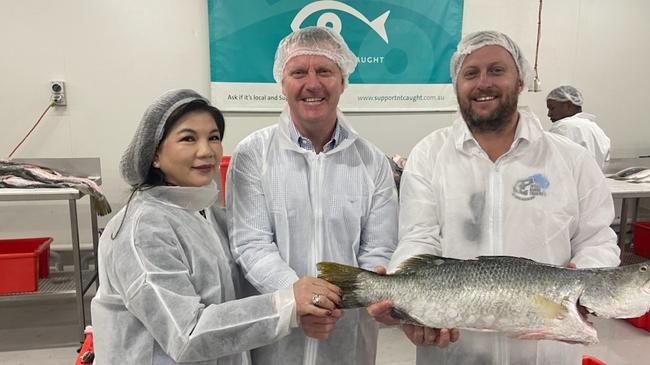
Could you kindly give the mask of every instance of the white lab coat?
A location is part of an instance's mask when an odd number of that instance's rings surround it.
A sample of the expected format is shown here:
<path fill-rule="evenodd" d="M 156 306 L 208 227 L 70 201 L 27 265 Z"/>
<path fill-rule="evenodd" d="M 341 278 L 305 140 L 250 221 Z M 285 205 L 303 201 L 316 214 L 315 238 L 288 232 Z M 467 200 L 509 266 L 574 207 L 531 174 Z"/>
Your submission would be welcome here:
<path fill-rule="evenodd" d="M 549 131 L 550 132 L 562 135 L 586 148 L 595 159 L 597 163 L 602 170 L 606 161 L 610 160 L 610 154 L 611 142 L 602 129 L 597 125 L 595 116 L 588 113 L 581 112 L 572 116 L 564 118 L 553 123 Z"/>
<path fill-rule="evenodd" d="M 301 148 L 289 138 L 288 125 L 291 121 L 286 108 L 278 124 L 253 133 L 238 145 L 231 159 L 227 182 L 227 209 L 233 254 L 249 281 L 262 293 L 271 292 L 291 285 L 301 276 L 317 276 L 316 264 L 321 261 L 331 261 L 371 269 L 377 266 L 387 266 L 397 241 L 397 195 L 390 167 L 385 155 L 351 129 L 342 114 L 338 113 L 338 123 L 347 133 L 348 137 L 330 151 L 317 154 Z M 327 341 L 319 341 L 307 337 L 302 330 L 295 330 L 283 340 L 252 352 L 253 362 L 259 364 L 375 364 L 377 325 L 364 309 L 347 310 L 345 316 L 337 322 L 335 329 Z"/>
<path fill-rule="evenodd" d="M 537 118 L 531 112 L 519 110 L 520 116 L 515 138 L 510 150 L 493 163 L 479 146 L 461 117 L 450 126 L 431 133 L 416 145 L 409 156 L 401 181 L 399 234 L 400 242 L 391 261 L 390 272 L 407 257 L 424 253 L 464 259 L 485 255 L 507 255 L 524 257 L 551 264 L 565 265 L 572 261 L 581 267 L 615 266 L 619 264 L 619 251 L 614 233 L 609 227 L 614 217 L 613 201 L 602 174 L 586 150 L 564 138 L 543 131 Z M 418 346 L 416 363 L 441 365 L 470 364 L 495 365 L 533 364 L 580 365 L 581 346 L 549 341 L 513 340 L 501 334 L 466 331 L 461 331 L 460 340 L 445 349 Z"/>
<path fill-rule="evenodd" d="M 100 287 L 91 304 L 95 347 L 97 365 L 118 364 L 240 364 L 249 357 L 246 350 L 269 343 L 289 333 L 291 319 L 295 314 L 295 303 L 292 290 L 237 300 L 235 281 L 238 272 L 229 252 L 227 237 L 217 223 L 218 206 L 207 210 L 207 220 L 197 212 L 210 207 L 217 199 L 218 189 L 215 183 L 200 188 L 159 186 L 136 193 L 127 210 L 123 208 L 108 224 L 100 240 L 98 256 Z M 110 239 L 121 224 L 121 228 L 115 239 Z"/>

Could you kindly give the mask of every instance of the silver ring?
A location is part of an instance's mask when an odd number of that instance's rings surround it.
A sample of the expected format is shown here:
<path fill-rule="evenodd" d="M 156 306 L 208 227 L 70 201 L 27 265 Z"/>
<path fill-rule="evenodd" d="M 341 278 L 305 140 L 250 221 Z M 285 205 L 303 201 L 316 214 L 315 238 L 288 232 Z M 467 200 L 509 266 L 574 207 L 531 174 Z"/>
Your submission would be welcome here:
<path fill-rule="evenodd" d="M 312 304 L 316 306 L 319 306 L 321 299 L 320 294 L 318 294 L 314 293 L 311 300 Z"/>

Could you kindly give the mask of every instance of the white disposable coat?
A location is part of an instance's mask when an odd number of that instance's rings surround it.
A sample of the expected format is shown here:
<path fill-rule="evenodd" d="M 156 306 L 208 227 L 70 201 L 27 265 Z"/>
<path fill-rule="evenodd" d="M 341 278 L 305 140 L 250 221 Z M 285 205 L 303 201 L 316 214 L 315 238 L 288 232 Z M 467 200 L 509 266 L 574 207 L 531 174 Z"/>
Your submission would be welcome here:
<path fill-rule="evenodd" d="M 321 261 L 331 261 L 371 269 L 378 265 L 386 267 L 397 242 L 397 195 L 390 167 L 384 154 L 358 135 L 347 125 L 342 114 L 338 115 L 338 124 L 347 131 L 348 137 L 330 151 L 317 154 L 301 148 L 289 138 L 288 129 L 289 117 L 286 109 L 277 125 L 260 130 L 250 135 L 237 146 L 230 163 L 226 190 L 232 250 L 246 277 L 260 292 L 267 293 L 292 285 L 299 277 L 317 275 L 316 264 Z M 295 330 L 281 341 L 252 352 L 253 363 L 261 364 L 374 364 L 376 351 L 377 325 L 364 309 L 347 310 L 327 341 L 319 341 L 306 337 L 301 329 Z"/>
<path fill-rule="evenodd" d="M 572 260 L 579 267 L 615 266 L 619 264 L 619 251 L 614 233 L 609 227 L 614 217 L 613 201 L 602 174 L 585 149 L 559 136 L 543 132 L 537 118 L 528 111 L 521 110 L 514 142 L 509 151 L 493 163 L 479 146 L 461 117 L 450 126 L 431 133 L 416 145 L 409 156 L 401 181 L 400 201 L 399 244 L 391 261 L 390 271 L 409 256 L 425 253 L 454 258 L 466 259 L 484 255 L 507 255 L 523 257 L 550 264 L 566 265 Z M 497 365 L 532 364 L 579 365 L 582 346 L 549 341 L 515 340 L 496 333 L 461 331 L 460 340 L 446 348 L 417 347 L 417 363 L 443 365 L 468 364 Z"/>
<path fill-rule="evenodd" d="M 214 183 L 201 188 L 161 186 L 138 192 L 128 206 L 128 211 L 122 210 L 109 222 L 99 242 L 99 289 L 91 304 L 97 365 L 120 364 L 240 364 L 248 355 L 246 350 L 269 343 L 289 333 L 291 316 L 296 314 L 292 290 L 237 300 L 235 290 L 236 267 L 229 252 L 227 237 L 216 222 L 219 207 L 207 210 L 208 220 L 197 212 L 210 206 L 217 200 L 218 186 Z M 120 225 L 126 211 L 126 217 L 116 238 L 110 239 Z"/>
<path fill-rule="evenodd" d="M 603 169 L 605 162 L 609 160 L 611 143 L 609 139 L 601 128 L 595 122 L 596 117 L 592 114 L 581 112 L 569 117 L 564 118 L 553 123 L 549 131 L 550 132 L 562 135 L 568 138 L 586 148 L 595 159 L 600 168 Z"/>

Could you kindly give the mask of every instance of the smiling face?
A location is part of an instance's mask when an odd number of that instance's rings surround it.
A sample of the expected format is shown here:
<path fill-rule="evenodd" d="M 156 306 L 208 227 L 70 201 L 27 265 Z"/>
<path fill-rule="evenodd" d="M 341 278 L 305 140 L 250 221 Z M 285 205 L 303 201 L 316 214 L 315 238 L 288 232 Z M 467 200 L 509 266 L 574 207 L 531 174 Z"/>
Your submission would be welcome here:
<path fill-rule="evenodd" d="M 160 144 L 154 160 L 153 166 L 161 170 L 167 183 L 178 186 L 200 187 L 209 184 L 212 180 L 217 170 L 217 165 L 222 156 L 221 136 L 216 122 L 210 113 L 205 111 L 193 111 L 182 116 L 174 125 Z"/>
<path fill-rule="evenodd" d="M 299 129 L 311 129 L 318 125 L 329 128 L 333 127 L 336 120 L 336 110 L 340 96 L 344 89 L 344 79 L 337 64 L 328 58 L 318 55 L 302 55 L 291 58 L 284 67 L 282 82 L 283 93 L 287 98 L 292 119 Z"/>
<path fill-rule="evenodd" d="M 456 84 L 456 92 L 461 113 L 472 132 L 494 132 L 503 130 L 508 123 L 516 121 L 518 96 L 523 87 L 523 83 L 519 78 L 518 69 L 511 55 L 502 46 L 490 45 L 479 48 L 467 56 L 464 60 L 459 73 Z"/>

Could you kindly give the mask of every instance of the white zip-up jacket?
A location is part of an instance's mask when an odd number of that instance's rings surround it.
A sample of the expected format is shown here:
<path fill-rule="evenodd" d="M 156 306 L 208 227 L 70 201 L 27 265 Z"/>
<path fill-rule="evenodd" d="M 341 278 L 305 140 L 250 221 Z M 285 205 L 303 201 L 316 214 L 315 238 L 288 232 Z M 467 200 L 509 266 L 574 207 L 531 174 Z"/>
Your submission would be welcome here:
<path fill-rule="evenodd" d="M 222 213 L 214 205 L 218 195 L 217 183 L 212 183 L 203 187 L 160 186 L 137 192 L 129 204 L 112 218 L 100 240 L 98 257 L 100 286 L 91 304 L 94 336 L 95 360 L 96 365 L 136 364 L 169 365 L 173 364 L 216 365 L 237 365 L 248 360 L 247 350 L 272 342 L 289 333 L 292 320 L 296 310 L 292 290 L 288 289 L 269 294 L 240 299 L 235 298 L 239 286 L 239 272 L 230 254 L 226 234 L 221 228 Z M 197 212 L 206 208 L 206 219 Z"/>
<path fill-rule="evenodd" d="M 569 117 L 564 118 L 553 123 L 549 131 L 550 132 L 562 135 L 586 148 L 594 158 L 601 169 L 604 167 L 604 163 L 610 159 L 610 154 L 611 142 L 602 129 L 597 125 L 595 116 L 588 113 L 581 112 Z"/>
<path fill-rule="evenodd" d="M 613 201 L 601 171 L 585 149 L 562 137 L 542 131 L 538 118 L 527 110 L 519 109 L 520 116 L 514 141 L 509 151 L 493 163 L 479 146 L 462 118 L 458 118 L 451 126 L 431 133 L 416 145 L 409 156 L 401 181 L 400 200 L 399 245 L 391 261 L 389 272 L 394 270 L 400 262 L 411 256 L 424 253 L 464 259 L 485 255 L 506 255 L 524 257 L 549 264 L 566 265 L 571 261 L 582 267 L 618 266 L 620 254 L 615 234 L 609 226 L 614 218 Z M 462 331 L 460 340 L 446 349 L 418 347 L 417 364 L 483 364 L 487 365 L 538 364 L 574 365 L 580 363 L 580 347 L 551 341 L 516 341 L 495 333 Z"/>
<path fill-rule="evenodd" d="M 292 123 L 286 108 L 278 124 L 253 133 L 238 145 L 231 159 L 227 181 L 227 208 L 232 250 L 246 277 L 261 293 L 268 293 L 289 286 L 302 276 L 317 276 L 316 264 L 321 261 L 331 261 L 371 269 L 378 265 L 386 267 L 397 243 L 397 193 L 388 160 L 383 153 L 367 141 L 357 135 L 347 123 L 342 113 L 338 112 L 338 123 L 347 133 L 347 137 L 331 150 L 317 154 L 302 148 L 289 138 L 288 123 Z M 283 340 L 252 352 L 254 364 L 375 364 L 377 325 L 364 309 L 346 311 L 327 341 L 319 341 L 306 337 L 301 330 L 295 330 Z"/>

